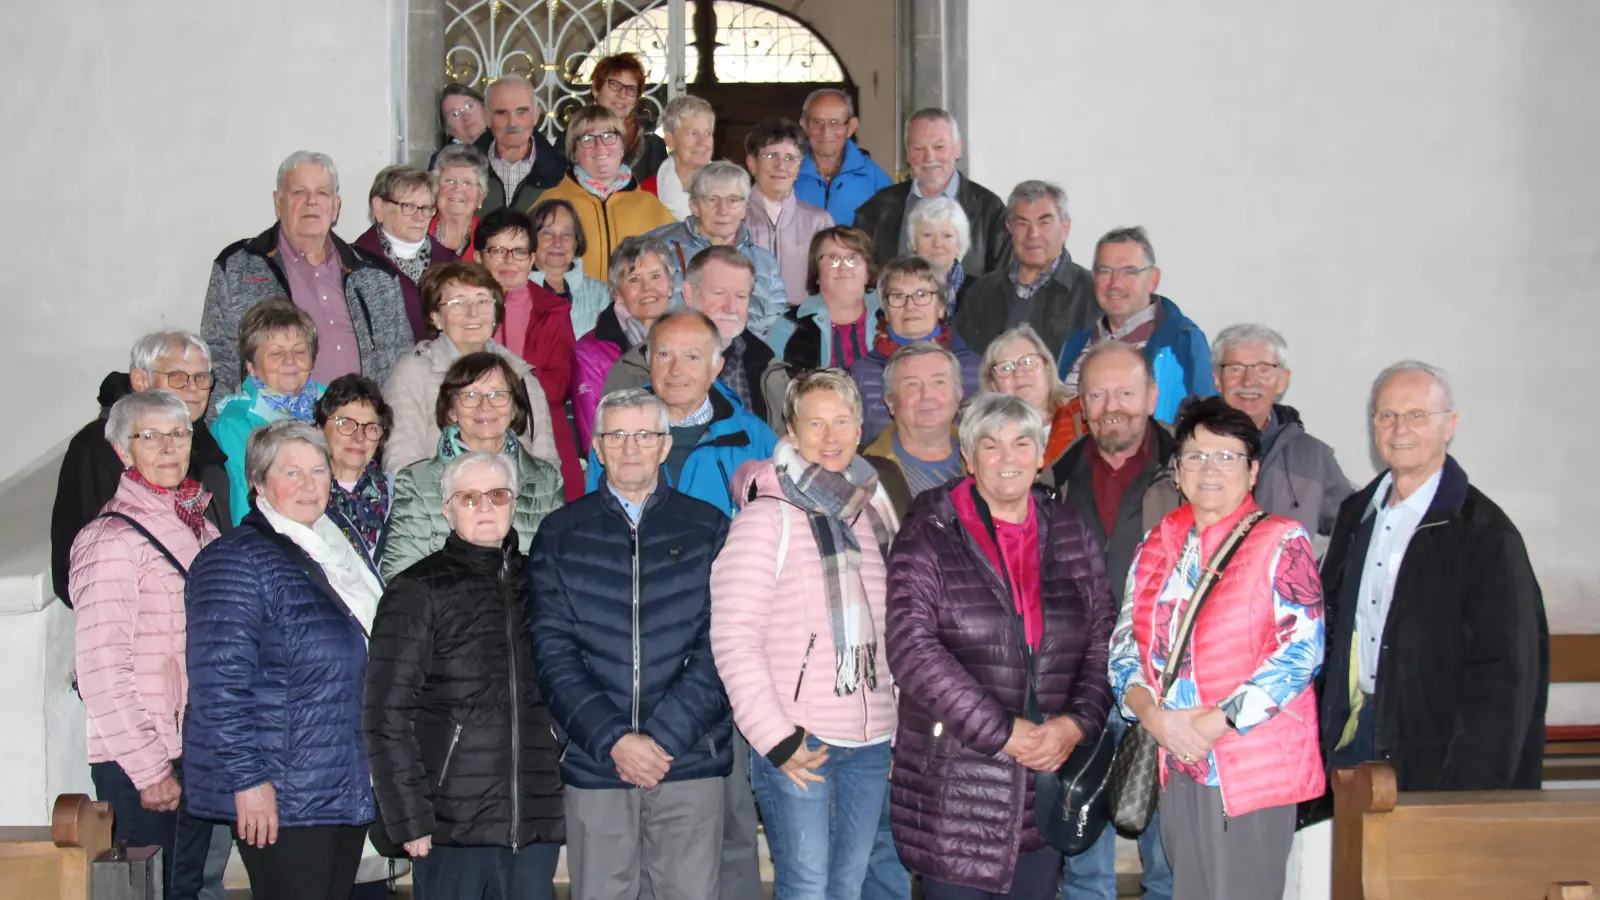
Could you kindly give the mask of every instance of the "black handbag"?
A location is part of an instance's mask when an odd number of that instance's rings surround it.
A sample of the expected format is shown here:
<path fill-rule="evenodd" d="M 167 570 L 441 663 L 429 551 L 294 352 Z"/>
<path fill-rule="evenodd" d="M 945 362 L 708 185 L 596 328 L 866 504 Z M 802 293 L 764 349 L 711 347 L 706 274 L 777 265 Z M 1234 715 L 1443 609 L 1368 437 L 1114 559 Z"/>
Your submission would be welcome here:
<path fill-rule="evenodd" d="M 1159 748 L 1155 738 L 1135 721 L 1130 726 L 1116 755 L 1109 779 L 1110 816 L 1119 831 L 1131 836 L 1140 834 L 1147 828 L 1156 808 L 1160 793 Z M 1264 511 L 1257 510 L 1239 522 L 1214 553 L 1202 573 L 1186 611 L 1162 674 L 1160 691 L 1155 700 L 1160 703 L 1176 679 L 1179 662 L 1191 639 L 1198 614 L 1211 589 L 1221 577 L 1232 556 L 1256 524 L 1267 516 Z"/>

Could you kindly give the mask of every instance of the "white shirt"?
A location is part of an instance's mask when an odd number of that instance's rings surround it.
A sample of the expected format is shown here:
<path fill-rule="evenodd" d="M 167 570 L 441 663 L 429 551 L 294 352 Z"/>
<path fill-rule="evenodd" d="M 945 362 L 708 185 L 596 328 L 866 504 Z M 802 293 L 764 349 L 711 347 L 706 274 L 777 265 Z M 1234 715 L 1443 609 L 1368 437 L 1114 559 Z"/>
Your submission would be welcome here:
<path fill-rule="evenodd" d="M 1441 481 L 1442 467 L 1405 500 L 1393 505 L 1388 504 L 1393 485 L 1391 473 L 1385 474 L 1373 495 L 1369 512 L 1376 517 L 1366 556 L 1358 594 L 1359 604 L 1356 614 L 1356 635 L 1358 663 L 1358 685 L 1365 694 L 1374 693 L 1382 647 L 1383 634 L 1392 602 L 1397 576 L 1411 539 L 1431 505 Z"/>
<path fill-rule="evenodd" d="M 686 187 L 682 182 L 677 172 L 673 157 L 670 153 L 667 159 L 656 172 L 657 197 L 677 221 L 683 221 L 691 215 L 690 198 Z"/>

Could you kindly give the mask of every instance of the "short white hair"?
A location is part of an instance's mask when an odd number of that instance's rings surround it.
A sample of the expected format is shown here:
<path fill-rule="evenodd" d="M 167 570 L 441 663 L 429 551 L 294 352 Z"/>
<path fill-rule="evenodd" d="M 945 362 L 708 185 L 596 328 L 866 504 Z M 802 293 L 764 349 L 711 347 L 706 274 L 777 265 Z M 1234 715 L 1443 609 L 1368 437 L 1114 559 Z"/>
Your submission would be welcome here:
<path fill-rule="evenodd" d="M 197 335 L 189 331 L 180 329 L 166 329 L 147 334 L 139 338 L 133 345 L 130 352 L 130 371 L 154 372 L 157 361 L 162 356 L 174 354 L 185 360 L 190 359 L 190 352 L 198 352 L 209 364 L 211 357 L 209 346 Z"/>
<path fill-rule="evenodd" d="M 1428 375 L 1440 388 L 1444 396 L 1445 411 L 1454 411 L 1453 393 L 1447 372 L 1441 368 L 1418 360 L 1411 359 L 1398 362 L 1384 369 L 1373 382 L 1369 399 L 1368 416 L 1376 415 L 1377 409 L 1377 397 L 1388 381 L 1398 375 L 1410 372 L 1418 372 Z"/>
<path fill-rule="evenodd" d="M 265 484 L 269 470 L 281 450 L 290 443 L 299 442 L 308 444 L 320 451 L 324 464 L 331 464 L 331 452 L 326 438 L 321 430 L 306 422 L 291 418 L 285 418 L 255 429 L 248 437 L 245 455 L 245 471 L 247 484 L 252 487 L 259 487 Z"/>
<path fill-rule="evenodd" d="M 688 187 L 691 200 L 704 200 L 719 187 L 729 184 L 736 185 L 742 197 L 748 199 L 750 195 L 752 184 L 750 175 L 744 168 L 726 160 L 717 160 L 709 163 L 698 170 L 691 176 Z"/>
<path fill-rule="evenodd" d="M 633 388 L 613 391 L 603 396 L 597 408 L 594 431 L 596 437 L 605 430 L 604 426 L 606 413 L 611 410 L 639 408 L 656 410 L 658 418 L 658 430 L 664 433 L 670 429 L 670 415 L 666 404 L 656 395 L 642 388 Z"/>
<path fill-rule="evenodd" d="M 1228 351 L 1245 344 L 1260 342 L 1270 347 L 1275 355 L 1275 361 L 1281 369 L 1289 369 L 1288 354 L 1286 341 L 1279 332 L 1267 326 L 1253 323 L 1242 323 L 1229 326 L 1218 333 L 1212 345 L 1211 352 L 1214 367 L 1220 371 L 1223 357 Z"/>
<path fill-rule="evenodd" d="M 106 441 L 126 451 L 130 449 L 130 437 L 135 426 L 141 417 L 150 416 L 162 417 L 186 426 L 192 425 L 191 417 L 187 404 L 175 394 L 163 389 L 150 389 L 124 395 L 114 403 L 109 413 L 104 431 Z"/>
<path fill-rule="evenodd" d="M 287 176 L 298 167 L 305 164 L 315 164 L 325 169 L 333 183 L 333 191 L 336 196 L 339 192 L 339 178 L 336 166 L 329 155 L 314 151 L 298 150 L 288 156 L 279 167 L 276 180 L 276 190 L 280 192 L 285 189 Z"/>
<path fill-rule="evenodd" d="M 502 474 L 505 487 L 511 490 L 515 497 L 518 488 L 517 471 L 509 456 L 502 453 L 491 453 L 480 451 L 468 451 L 453 459 L 446 465 L 441 476 L 441 488 L 443 501 L 447 503 L 455 492 L 455 484 L 463 472 L 470 467 L 487 466 L 497 470 Z"/>
<path fill-rule="evenodd" d="M 1032 438 L 1042 453 L 1046 443 L 1045 423 L 1041 413 L 1029 403 L 1009 394 L 989 392 L 976 395 L 965 411 L 958 431 L 961 449 L 968 459 L 975 458 L 977 444 L 984 438 L 994 436 L 1008 424 L 1015 423 L 1020 426 L 1024 435 Z"/>
<path fill-rule="evenodd" d="M 912 246 L 915 246 L 916 236 L 923 226 L 935 223 L 950 222 L 956 232 L 958 243 L 957 259 L 964 258 L 971 246 L 971 230 L 970 221 L 964 210 L 958 202 L 952 198 L 943 195 L 922 200 L 915 205 L 910 213 L 908 222 Z"/>
<path fill-rule="evenodd" d="M 941 108 L 930 107 L 919 110 L 913 114 L 907 122 L 905 132 L 905 139 L 908 144 L 911 126 L 920 121 L 936 121 L 945 123 L 949 129 L 952 141 L 959 143 L 961 139 L 960 125 L 952 114 Z"/>

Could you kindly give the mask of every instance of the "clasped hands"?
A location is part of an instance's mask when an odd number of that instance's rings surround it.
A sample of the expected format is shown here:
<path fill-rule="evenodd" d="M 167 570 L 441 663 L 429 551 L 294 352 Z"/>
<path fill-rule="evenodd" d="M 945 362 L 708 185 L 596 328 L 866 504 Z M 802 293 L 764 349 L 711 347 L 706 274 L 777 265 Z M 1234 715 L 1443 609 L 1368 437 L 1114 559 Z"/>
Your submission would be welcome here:
<path fill-rule="evenodd" d="M 618 740 L 611 751 L 611 755 L 618 772 L 624 782 L 646 789 L 654 789 L 667 774 L 673 759 L 647 734 L 631 733 Z"/>
<path fill-rule="evenodd" d="M 1028 769 L 1041 772 L 1058 770 L 1084 736 L 1081 729 L 1071 718 L 1061 716 L 1038 725 L 1021 718 L 1015 719 L 1011 735 L 1002 751 Z"/>

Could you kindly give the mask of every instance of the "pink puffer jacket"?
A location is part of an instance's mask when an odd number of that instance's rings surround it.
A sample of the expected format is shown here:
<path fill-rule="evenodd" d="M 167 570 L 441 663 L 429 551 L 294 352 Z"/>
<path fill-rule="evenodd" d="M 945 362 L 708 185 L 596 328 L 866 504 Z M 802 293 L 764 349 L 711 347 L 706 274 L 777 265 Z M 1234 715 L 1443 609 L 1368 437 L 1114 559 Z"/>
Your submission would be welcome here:
<path fill-rule="evenodd" d="M 772 459 L 742 464 L 734 478 L 734 498 L 742 507 L 732 520 L 726 543 L 714 564 L 711 577 L 711 643 L 717 667 L 730 699 L 736 724 L 756 751 L 766 755 L 801 727 L 819 738 L 864 742 L 894 733 L 896 708 L 884 641 L 887 567 L 866 514 L 858 516 L 852 527 L 861 548 L 861 574 L 878 642 L 876 688 L 840 697 L 833 692 L 835 656 L 820 555 L 806 515 L 783 496 Z M 871 503 L 891 532 L 899 524 L 881 488 Z M 796 454 L 787 441 L 781 441 L 774 458 Z"/>
<path fill-rule="evenodd" d="M 99 518 L 82 529 L 72 545 L 69 590 L 76 603 L 76 664 L 79 686 L 88 714 L 88 762 L 118 762 L 138 790 L 157 784 L 171 774 L 170 762 L 183 754 L 179 727 L 188 691 L 185 663 L 185 579 L 154 546 L 123 520 Z M 219 535 L 208 520 L 199 539 L 177 516 L 172 501 L 124 477 L 103 511 L 130 515 L 158 540 L 187 568 L 201 549 Z"/>

